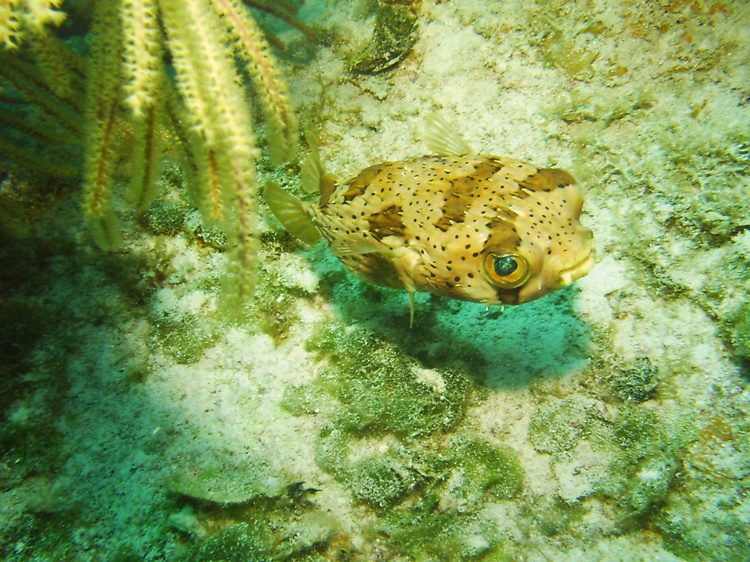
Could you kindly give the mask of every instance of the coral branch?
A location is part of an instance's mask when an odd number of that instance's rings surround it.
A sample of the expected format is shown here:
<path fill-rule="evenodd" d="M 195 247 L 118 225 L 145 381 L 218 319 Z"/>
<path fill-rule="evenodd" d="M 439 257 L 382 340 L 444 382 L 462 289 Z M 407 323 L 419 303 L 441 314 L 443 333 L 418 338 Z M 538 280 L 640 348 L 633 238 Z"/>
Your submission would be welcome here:
<path fill-rule="evenodd" d="M 280 78 L 268 45 L 262 33 L 245 9 L 234 0 L 215 0 L 215 4 L 220 13 L 227 19 L 228 29 L 234 38 L 237 55 L 248 64 L 246 68 L 254 80 L 270 130 L 271 152 L 272 159 L 278 164 L 292 157 L 297 150 L 296 123 L 292 112 L 287 90 Z"/>
<path fill-rule="evenodd" d="M 118 163 L 126 156 L 133 159 L 128 203 L 140 212 L 146 209 L 159 176 L 166 146 L 180 155 L 188 178 L 188 187 L 206 222 L 216 224 L 226 233 L 230 247 L 235 251 L 231 280 L 243 297 L 251 293 L 258 258 L 259 234 L 255 165 L 260 155 L 253 132 L 253 116 L 235 59 L 241 59 L 252 77 L 269 127 L 270 153 L 277 162 L 292 158 L 296 149 L 296 124 L 287 92 L 261 30 L 238 0 L 95 0 L 85 68 L 72 42 L 61 41 L 46 26 L 62 21 L 66 13 L 56 10 L 63 0 L 0 0 L 0 56 L 0 80 L 4 89 L 2 103 L 25 104 L 17 118 L 4 120 L 3 143 L 57 144 L 45 157 L 52 161 L 79 150 L 77 139 L 84 138 L 83 177 L 83 209 L 90 220 L 97 243 L 108 248 L 119 238 L 112 208 L 112 187 Z M 18 154 L 17 162 L 29 164 L 29 151 L 5 151 L 0 157 L 6 163 L 10 154 Z M 52 118 L 38 117 L 39 111 L 27 111 L 25 106 L 37 106 Z M 64 129 L 74 132 L 67 143 Z M 126 134 L 130 142 L 126 146 L 121 140 Z M 81 13 L 66 5 L 71 14 Z"/>
<path fill-rule="evenodd" d="M 156 104 L 162 82 L 161 75 L 163 70 L 161 40 L 161 34 L 158 18 L 158 5 L 155 0 L 123 0 L 120 14 L 124 37 L 123 66 L 125 101 L 138 119 L 152 106 Z"/>
<path fill-rule="evenodd" d="M 102 217 L 107 213 L 113 163 L 113 130 L 120 99 L 120 27 L 111 23 L 116 22 L 117 1 L 112 0 L 100 0 L 97 4 L 91 38 L 93 56 L 90 62 L 90 78 L 87 96 L 86 135 L 87 155 L 84 171 L 84 208 L 86 213 L 93 217 Z"/>

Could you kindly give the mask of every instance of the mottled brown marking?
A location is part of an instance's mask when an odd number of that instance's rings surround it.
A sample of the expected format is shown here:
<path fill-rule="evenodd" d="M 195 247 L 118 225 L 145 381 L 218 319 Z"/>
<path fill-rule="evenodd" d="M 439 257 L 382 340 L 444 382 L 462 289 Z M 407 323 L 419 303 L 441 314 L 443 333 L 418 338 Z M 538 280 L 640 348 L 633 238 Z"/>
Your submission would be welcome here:
<path fill-rule="evenodd" d="M 373 252 L 375 253 L 361 254 L 354 256 L 348 256 L 342 259 L 350 270 L 357 272 L 358 276 L 366 280 L 371 283 L 388 288 L 399 289 L 404 289 L 405 287 L 396 267 L 390 257 L 381 253 Z"/>
<path fill-rule="evenodd" d="M 515 251 L 521 244 L 521 239 L 514 231 L 512 227 L 504 220 L 494 220 L 490 222 L 490 233 L 485 243 L 484 251 L 496 251 L 501 250 L 507 252 Z"/>
<path fill-rule="evenodd" d="M 562 187 L 569 185 L 575 184 L 574 178 L 567 172 L 561 169 L 551 168 L 543 168 L 518 183 L 522 187 L 531 191 L 550 191 L 555 188 Z"/>
<path fill-rule="evenodd" d="M 512 289 L 504 289 L 496 288 L 495 290 L 498 300 L 504 304 L 511 305 L 518 304 L 520 288 Z"/>
<path fill-rule="evenodd" d="M 357 176 L 349 181 L 344 185 L 348 186 L 347 190 L 343 192 L 342 196 L 345 202 L 349 202 L 353 199 L 363 194 L 376 177 L 382 172 L 383 166 L 372 166 L 365 169 Z"/>
<path fill-rule="evenodd" d="M 406 229 L 400 213 L 400 207 L 396 205 L 392 205 L 379 212 L 373 214 L 367 219 L 370 227 L 370 231 L 373 237 L 379 240 L 387 236 L 393 235 L 401 237 L 405 237 Z"/>
<path fill-rule="evenodd" d="M 498 171 L 505 167 L 505 165 L 495 160 L 486 160 L 475 165 L 476 171 L 470 175 L 471 180 L 477 183 L 488 180 L 494 176 Z"/>
<path fill-rule="evenodd" d="M 471 200 L 470 196 L 477 185 L 468 178 L 463 178 L 457 181 L 451 182 L 451 191 L 446 194 L 446 199 L 441 209 L 443 215 L 433 224 L 439 229 L 445 233 L 452 224 L 459 224 L 463 222 L 466 212 L 471 204 Z"/>

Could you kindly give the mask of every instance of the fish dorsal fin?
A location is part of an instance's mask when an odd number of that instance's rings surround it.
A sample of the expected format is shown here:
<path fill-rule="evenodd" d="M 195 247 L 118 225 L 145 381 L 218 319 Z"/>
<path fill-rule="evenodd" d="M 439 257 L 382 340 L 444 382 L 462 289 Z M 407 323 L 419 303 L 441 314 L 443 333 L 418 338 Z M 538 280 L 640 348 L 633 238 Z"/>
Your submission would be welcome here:
<path fill-rule="evenodd" d="M 424 141 L 427 147 L 430 152 L 440 156 L 459 156 L 473 153 L 471 148 L 460 135 L 446 120 L 443 116 L 438 113 L 432 113 L 425 119 L 425 132 Z"/>
<path fill-rule="evenodd" d="M 268 182 L 263 192 L 263 197 L 273 213 L 289 233 L 307 244 L 312 245 L 320 238 L 320 234 L 301 201 L 273 182 Z"/>
<path fill-rule="evenodd" d="M 301 167 L 301 187 L 308 193 L 320 193 L 320 205 L 323 206 L 327 203 L 335 187 L 335 183 L 326 173 L 320 158 L 317 141 L 311 133 L 308 131 L 304 134 L 310 150 L 310 154 L 303 160 Z"/>

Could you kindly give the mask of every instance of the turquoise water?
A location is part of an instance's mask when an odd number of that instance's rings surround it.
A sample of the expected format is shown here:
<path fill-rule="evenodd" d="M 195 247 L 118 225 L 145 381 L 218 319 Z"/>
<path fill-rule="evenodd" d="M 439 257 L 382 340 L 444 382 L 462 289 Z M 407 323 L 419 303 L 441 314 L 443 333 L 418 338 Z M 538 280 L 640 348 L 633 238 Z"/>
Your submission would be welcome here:
<path fill-rule="evenodd" d="M 593 231 L 598 263 L 586 277 L 537 301 L 505 309 L 417 294 L 414 327 L 410 329 L 408 295 L 362 283 L 347 271 L 323 242 L 309 249 L 293 240 L 259 202 L 259 256 L 254 298 L 227 311 L 226 272 L 235 268 L 232 238 L 206 228 L 188 193 L 191 179 L 168 149 L 158 196 L 139 217 L 122 193 L 134 169 L 125 159 L 117 164 L 111 207 L 118 217 L 122 245 L 109 253 L 96 248 L 82 213 L 78 183 L 19 173 L 5 150 L 0 210 L 1 240 L 0 551 L 6 560 L 662 560 L 750 560 L 748 404 L 750 227 L 748 64 L 750 14 L 744 3 L 538 2 L 424 2 L 410 9 L 387 3 L 307 0 L 295 15 L 309 27 L 328 32 L 314 38 L 268 14 L 255 13 L 260 24 L 287 48 L 273 47 L 302 131 L 313 132 L 327 172 L 340 182 L 377 163 L 421 156 L 424 118 L 438 109 L 479 153 L 509 156 L 572 172 L 585 195 L 581 222 Z M 297 163 L 274 166 L 265 152 L 258 162 L 258 184 L 272 179 L 302 197 Z M 258 143 L 264 150 L 268 133 L 258 111 Z M 18 106 L 3 97 L 0 110 L 10 116 Z M 4 120 L 1 138 L 20 142 Z"/>

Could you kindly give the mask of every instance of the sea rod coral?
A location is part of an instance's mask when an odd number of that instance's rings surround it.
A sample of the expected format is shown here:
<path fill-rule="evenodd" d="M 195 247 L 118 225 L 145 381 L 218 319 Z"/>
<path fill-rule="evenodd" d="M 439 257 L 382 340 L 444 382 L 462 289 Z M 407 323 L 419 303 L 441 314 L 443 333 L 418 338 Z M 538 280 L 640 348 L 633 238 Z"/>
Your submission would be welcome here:
<path fill-rule="evenodd" d="M 141 212 L 151 199 L 166 148 L 178 155 L 190 186 L 195 186 L 193 197 L 207 222 L 220 226 L 229 235 L 229 246 L 235 248 L 241 293 L 251 290 L 257 250 L 257 225 L 255 163 L 260 154 L 253 131 L 254 121 L 238 67 L 242 66 L 250 77 L 267 125 L 271 158 L 276 164 L 288 159 L 296 152 L 296 127 L 288 94 L 263 34 L 247 8 L 236 0 L 96 0 L 93 4 L 87 51 L 59 38 L 53 27 L 66 19 L 87 18 L 56 0 L 29 3 L 12 0 L 0 4 L 0 79 L 5 101 L 40 109 L 17 123 L 0 122 L 0 141 L 9 155 L 8 168 L 44 169 L 37 161 L 51 158 L 45 169 L 77 176 L 76 172 L 61 165 L 68 159 L 50 156 L 48 131 L 57 132 L 68 147 L 83 137 L 78 156 L 83 182 L 83 210 L 90 220 L 96 241 L 105 248 L 116 246 L 119 236 L 112 209 L 113 188 L 120 161 L 125 156 L 134 163 L 130 174 L 129 204 Z M 39 150 L 23 149 L 36 143 Z"/>

